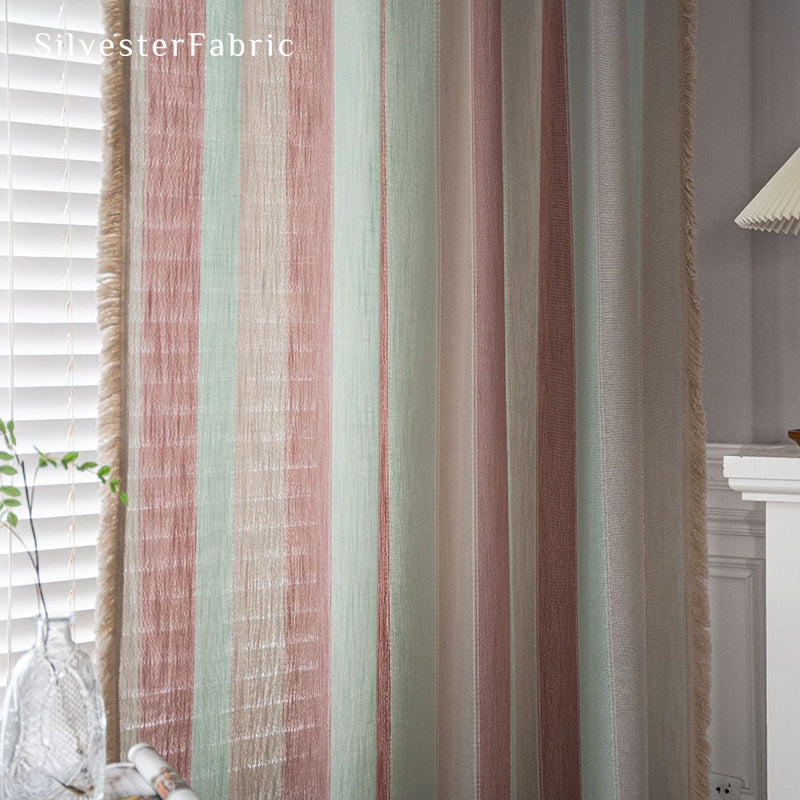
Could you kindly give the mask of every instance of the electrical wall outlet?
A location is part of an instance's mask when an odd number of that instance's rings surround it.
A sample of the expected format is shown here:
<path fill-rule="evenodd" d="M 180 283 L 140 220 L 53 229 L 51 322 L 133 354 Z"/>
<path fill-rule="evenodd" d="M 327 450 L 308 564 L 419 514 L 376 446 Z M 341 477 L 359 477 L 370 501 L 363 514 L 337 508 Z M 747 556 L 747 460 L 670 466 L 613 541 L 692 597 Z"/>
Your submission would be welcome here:
<path fill-rule="evenodd" d="M 735 777 L 711 773 L 710 778 L 710 796 L 711 800 L 741 800 L 742 780 Z"/>

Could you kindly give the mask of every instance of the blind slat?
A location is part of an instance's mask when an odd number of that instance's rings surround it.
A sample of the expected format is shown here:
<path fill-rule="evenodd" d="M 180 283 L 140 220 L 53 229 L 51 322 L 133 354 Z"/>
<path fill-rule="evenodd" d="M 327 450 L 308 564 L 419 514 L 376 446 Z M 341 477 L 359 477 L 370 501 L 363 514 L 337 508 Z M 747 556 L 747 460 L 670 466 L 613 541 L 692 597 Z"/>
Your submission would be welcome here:
<path fill-rule="evenodd" d="M 70 30 L 103 33 L 103 28 L 98 9 L 98 0 L 70 0 L 66 4 L 59 0 L 37 0 L 33 2 L 22 2 L 18 0 L 10 0 L 8 7 L 8 17 L 10 22 L 28 24 L 38 27 L 45 26 L 56 29 L 63 26 Z M 0 0 L 0 18 L 4 19 L 5 1 Z M 63 20 L 61 16 L 62 7 L 64 13 Z"/>
<path fill-rule="evenodd" d="M 70 343 L 70 326 L 65 323 L 53 324 L 49 323 L 29 324 L 16 323 L 14 327 L 14 348 L 15 356 L 36 355 L 43 354 L 47 355 L 70 354 L 70 345 L 74 355 L 88 355 L 99 354 L 100 350 L 99 333 L 95 324 L 75 324 L 72 328 L 72 334 Z M 7 327 L 0 326 L 0 352 L 9 356 L 9 333 Z M 69 362 L 65 362 L 65 368 L 69 366 Z"/>
<path fill-rule="evenodd" d="M 44 158 L 12 155 L 12 177 L 14 190 L 26 190 L 65 191 L 67 174 L 71 190 L 80 193 L 90 193 L 99 194 L 101 175 L 99 162 L 82 161 L 71 159 L 68 171 L 66 160 L 58 158 Z M 5 171 L 0 171 L 0 189 L 8 189 L 8 183 Z"/>
<path fill-rule="evenodd" d="M 66 224 L 71 218 L 72 225 L 92 226 L 96 225 L 98 201 L 97 194 L 59 191 L 51 192 L 27 190 L 14 190 L 13 210 L 14 222 L 32 224 L 50 224 L 58 220 Z M 0 192 L 0 224 L 9 222 L 7 193 Z M 69 202 L 69 213 L 67 208 Z"/>
<path fill-rule="evenodd" d="M 67 145 L 71 159 L 99 162 L 101 157 L 101 131 L 97 129 L 89 129 L 81 128 L 73 124 L 69 125 L 69 136 L 67 142 L 64 125 L 58 124 L 50 125 L 38 122 L 29 123 L 12 121 L 11 128 L 12 148 L 14 157 L 27 156 L 53 158 L 64 158 Z M 0 154 L 7 156 L 8 152 L 6 124 L 0 125 Z"/>
<path fill-rule="evenodd" d="M 36 520 L 49 518 L 66 516 L 66 512 L 70 488 L 68 485 L 52 486 L 43 485 L 36 490 L 35 508 Z M 75 513 L 83 515 L 97 512 L 99 490 L 95 484 L 80 484 L 75 486 Z M 23 510 L 24 506 L 19 509 L 21 521 L 26 518 Z"/>
<path fill-rule="evenodd" d="M 16 587 L 14 591 L 14 600 L 12 608 L 12 619 L 25 621 L 32 626 L 31 620 L 37 612 L 36 599 L 33 587 Z M 83 579 L 76 582 L 76 611 L 92 611 L 95 600 L 95 581 L 91 579 Z M 50 582 L 47 587 L 53 595 L 66 597 L 71 586 L 67 581 Z M 7 618 L 8 609 L 7 605 L 6 590 L 0 596 L 0 613 L 4 619 Z M 63 613 L 66 609 L 55 606 L 52 613 Z M 30 645 L 22 643 L 21 647 L 26 648 Z M 32 635 L 29 630 L 28 635 Z"/>
<path fill-rule="evenodd" d="M 66 545 L 60 550 L 52 550 L 40 551 L 40 572 L 43 583 L 58 583 L 64 579 L 64 564 L 68 560 L 70 551 L 66 541 L 67 533 L 65 528 L 64 536 Z M 84 579 L 93 577 L 96 571 L 96 548 L 93 544 L 86 547 L 76 547 L 75 552 L 75 573 L 77 579 Z M 20 551 L 11 555 L 12 567 L 12 586 L 28 585 L 34 578 L 32 567 L 29 560 L 25 554 Z M 8 571 L 0 568 L 0 590 L 8 589 Z"/>
<path fill-rule="evenodd" d="M 59 320 L 68 321 L 65 296 L 66 288 L 57 290 L 52 287 L 41 291 L 21 290 L 14 290 L 14 317 L 16 323 L 41 323 L 43 318 L 55 321 Z M 96 307 L 94 293 L 89 291 L 73 291 L 71 301 L 73 322 L 94 324 L 96 320 Z M 0 290 L 0 318 L 7 319 L 9 312 L 9 290 Z M 65 285 L 64 275 L 58 284 Z"/>
<path fill-rule="evenodd" d="M 51 386 L 32 389 L 20 388 L 15 389 L 15 415 L 17 422 L 40 419 L 63 420 L 69 419 L 68 403 L 69 399 L 69 386 Z M 96 386 L 75 386 L 72 391 L 73 397 L 74 412 L 75 419 L 95 419 L 97 411 L 97 393 Z"/>
<path fill-rule="evenodd" d="M 11 88 L 10 92 L 11 100 L 11 121 L 63 127 L 67 124 L 78 128 L 101 129 L 101 110 L 99 98 L 81 97 L 70 97 L 66 102 L 68 113 L 64 112 L 65 100 L 62 94 L 54 92 L 31 91 Z M 7 121 L 6 105 L 6 90 L 4 86 L 0 91 L 0 120 Z"/>
<path fill-rule="evenodd" d="M 65 549 L 67 532 L 71 519 L 70 514 L 62 517 L 53 517 L 37 521 L 36 527 L 41 549 L 52 551 Z M 75 516 L 76 545 L 86 547 L 95 545 L 100 516 L 95 512 Z M 7 557 L 8 549 L 8 537 L 4 531 L 0 536 L 0 572 L 3 568 L 1 559 Z M 19 550 L 19 545 L 12 540 L 14 550 Z M 22 529 L 26 532 L 24 523 Z"/>
<path fill-rule="evenodd" d="M 100 88 L 99 79 L 102 65 L 98 64 L 69 62 L 65 63 L 61 60 L 39 58 L 31 56 L 10 54 L 9 60 L 7 81 L 5 58 L 0 59 L 0 86 L 10 85 L 12 89 L 22 89 L 40 92 L 62 93 L 66 90 L 71 96 L 100 97 Z"/>
<path fill-rule="evenodd" d="M 14 222 L 14 254 L 36 257 L 67 256 L 70 252 L 73 257 L 90 258 L 96 256 L 96 228 L 91 226 L 18 222 Z M 9 244 L 6 226 L 0 226 L 0 255 L 9 255 Z"/>
<path fill-rule="evenodd" d="M 17 421 L 58 420 L 63 420 L 61 404 L 68 391 L 72 391 L 75 396 L 74 401 L 77 405 L 76 418 L 96 419 L 96 413 L 89 414 L 90 406 L 96 410 L 97 396 L 97 384 L 72 384 L 68 385 L 49 386 L 30 388 L 15 387 L 14 393 L 15 397 L 24 400 L 32 394 L 45 395 L 48 399 L 42 401 L 40 405 L 35 402 L 29 402 L 27 411 L 15 410 L 14 416 Z M 85 404 L 86 410 L 85 414 L 80 410 Z M 59 404 L 59 408 L 55 409 L 55 404 Z"/>
<path fill-rule="evenodd" d="M 31 24 L 9 21 L 9 53 L 47 59 L 64 60 L 63 49 L 60 55 L 56 48 L 57 37 L 66 33 L 59 24 L 51 27 L 37 23 Z M 68 60 L 80 63 L 100 63 L 102 58 L 100 51 L 100 44 L 105 37 L 100 33 L 66 29 L 74 35 L 75 39 L 79 39 L 68 52 Z M 36 36 L 41 33 L 47 34 L 50 38 L 46 41 L 51 45 L 49 55 L 37 42 Z M 0 42 L 5 42 L 5 24 L 3 20 L 0 24 Z"/>
<path fill-rule="evenodd" d="M 64 356 L 38 355 L 16 357 L 14 365 L 14 388 L 25 387 L 63 386 L 68 385 L 63 376 L 65 369 L 65 361 Z M 99 384 L 99 366 L 97 356 L 79 356 L 74 358 L 74 382 L 80 385 Z M 10 363 L 10 356 L 0 355 L 0 390 L 9 388 L 8 378 Z"/>
<path fill-rule="evenodd" d="M 40 419 L 34 420 L 20 421 L 17 426 L 17 433 L 18 445 L 20 452 L 34 452 L 31 445 L 35 445 L 44 451 L 54 453 L 64 452 L 67 444 L 66 432 L 67 428 L 61 420 Z M 75 424 L 75 449 L 82 451 L 95 451 L 97 446 L 96 427 L 93 420 L 77 420 Z"/>
<path fill-rule="evenodd" d="M 49 291 L 53 286 L 62 284 L 68 267 L 71 271 L 73 291 L 95 291 L 96 281 L 96 262 L 94 258 L 80 259 L 73 256 L 70 262 L 64 257 L 43 259 L 38 257 L 26 257 L 15 253 L 14 287 L 16 292 L 21 290 L 36 292 Z M 8 256 L 0 256 L 0 287 L 5 292 L 9 284 Z"/>

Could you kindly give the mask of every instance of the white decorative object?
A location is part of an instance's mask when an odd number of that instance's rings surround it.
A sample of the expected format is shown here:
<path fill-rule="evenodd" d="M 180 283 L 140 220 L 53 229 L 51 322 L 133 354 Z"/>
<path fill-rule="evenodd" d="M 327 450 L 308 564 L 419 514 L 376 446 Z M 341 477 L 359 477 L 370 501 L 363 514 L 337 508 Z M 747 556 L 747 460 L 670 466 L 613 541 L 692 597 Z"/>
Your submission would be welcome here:
<path fill-rule="evenodd" d="M 107 764 L 105 771 L 104 800 L 159 800 L 153 789 L 136 769 L 135 765 L 130 762 Z"/>
<path fill-rule="evenodd" d="M 139 772 L 154 789 L 159 797 L 165 800 L 200 800 L 185 780 L 162 757 L 159 753 L 146 743 L 137 743 L 131 747 L 128 753 L 129 758 Z"/>
<path fill-rule="evenodd" d="M 766 506 L 766 613 L 767 733 L 767 781 L 770 800 L 794 800 L 797 796 L 797 766 L 800 747 L 800 450 L 796 457 L 753 456 L 749 457 L 726 456 L 724 460 L 724 474 L 733 490 L 740 492 L 744 500 L 765 502 Z"/>
<path fill-rule="evenodd" d="M 800 230 L 800 148 L 797 149 L 738 216 L 735 221 L 740 227 L 757 230 L 797 234 Z"/>

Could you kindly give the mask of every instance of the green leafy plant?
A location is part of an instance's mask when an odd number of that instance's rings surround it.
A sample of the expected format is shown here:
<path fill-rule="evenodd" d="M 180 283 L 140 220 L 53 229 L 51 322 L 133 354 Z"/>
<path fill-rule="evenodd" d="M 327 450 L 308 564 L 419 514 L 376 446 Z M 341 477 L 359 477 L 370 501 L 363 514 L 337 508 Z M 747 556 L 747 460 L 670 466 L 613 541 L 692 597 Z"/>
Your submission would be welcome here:
<path fill-rule="evenodd" d="M 110 467 L 91 461 L 80 461 L 80 454 L 75 451 L 68 452 L 58 459 L 36 448 L 37 463 L 32 476 L 28 476 L 28 467 L 18 451 L 14 420 L 4 421 L 0 418 L 0 434 L 6 449 L 0 449 L 0 524 L 6 527 L 17 541 L 22 545 L 35 573 L 35 587 L 39 612 L 45 621 L 49 621 L 47 606 L 41 579 L 39 539 L 37 534 L 34 512 L 37 479 L 41 469 L 71 469 L 93 475 L 127 507 L 128 497 L 122 488 L 119 479 L 112 476 Z M 27 512 L 27 520 L 19 520 L 19 510 L 23 507 Z M 21 532 L 25 521 L 29 529 L 29 537 Z M 21 487 L 14 483 L 21 478 Z"/>

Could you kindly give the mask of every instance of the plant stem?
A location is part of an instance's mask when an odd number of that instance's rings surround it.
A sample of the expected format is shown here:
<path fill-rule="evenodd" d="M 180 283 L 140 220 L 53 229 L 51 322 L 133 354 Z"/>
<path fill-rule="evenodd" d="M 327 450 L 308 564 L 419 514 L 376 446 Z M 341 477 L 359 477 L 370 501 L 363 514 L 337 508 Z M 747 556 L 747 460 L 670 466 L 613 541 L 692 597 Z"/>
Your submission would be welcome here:
<path fill-rule="evenodd" d="M 34 559 L 25 542 L 16 531 L 6 522 L 4 525 L 23 547 L 26 555 L 29 559 L 34 569 L 35 569 L 36 565 Z"/>
<path fill-rule="evenodd" d="M 35 497 L 36 487 L 36 483 L 40 466 L 37 464 L 34 474 L 30 491 L 30 507 L 32 507 L 34 503 Z"/>
<path fill-rule="evenodd" d="M 44 645 L 46 650 L 49 633 L 49 616 L 42 585 L 40 566 L 40 556 L 34 520 L 33 497 L 28 483 L 25 463 L 19 456 L 15 447 L 12 452 L 20 468 L 23 480 L 25 499 L 29 514 L 29 524 L 32 534 L 34 557 L 32 561 L 36 576 L 36 587 L 41 613 L 45 621 Z"/>

